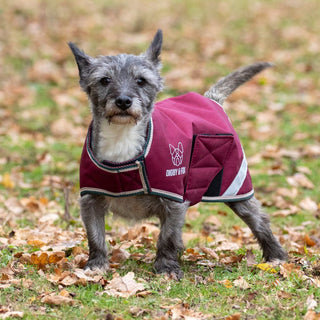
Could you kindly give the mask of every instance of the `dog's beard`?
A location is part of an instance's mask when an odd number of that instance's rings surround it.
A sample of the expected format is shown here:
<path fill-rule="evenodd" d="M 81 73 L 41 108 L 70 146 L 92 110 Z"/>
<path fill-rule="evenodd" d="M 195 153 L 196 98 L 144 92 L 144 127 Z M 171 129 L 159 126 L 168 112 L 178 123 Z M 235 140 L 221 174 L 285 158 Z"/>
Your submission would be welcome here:
<path fill-rule="evenodd" d="M 107 116 L 108 121 L 109 123 L 122 125 L 123 124 L 137 124 L 137 123 L 140 118 L 139 116 L 125 112 L 120 112 L 112 115 Z"/>
<path fill-rule="evenodd" d="M 115 103 L 107 103 L 106 106 L 106 112 L 105 117 L 108 121 L 109 123 L 122 125 L 129 124 L 137 124 L 137 123 L 142 117 L 141 110 L 141 106 L 139 102 L 138 104 L 135 100 L 131 107 L 126 110 L 120 110 L 116 105 L 115 107 Z"/>

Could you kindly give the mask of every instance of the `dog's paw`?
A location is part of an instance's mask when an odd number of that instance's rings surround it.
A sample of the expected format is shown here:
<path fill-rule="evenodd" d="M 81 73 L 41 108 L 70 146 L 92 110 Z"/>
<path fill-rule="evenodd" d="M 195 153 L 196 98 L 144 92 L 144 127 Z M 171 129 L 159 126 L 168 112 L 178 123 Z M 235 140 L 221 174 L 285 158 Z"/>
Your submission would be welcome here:
<path fill-rule="evenodd" d="M 88 260 L 84 268 L 85 273 L 86 272 L 91 272 L 89 271 L 96 273 L 106 273 L 109 269 L 109 264 L 107 260 L 105 259 L 99 258 L 97 258 Z"/>
<path fill-rule="evenodd" d="M 161 274 L 165 274 L 170 278 L 175 280 L 178 281 L 182 279 L 184 275 L 183 271 L 181 270 L 178 262 L 176 261 L 170 260 L 162 261 L 164 260 L 159 261 L 159 260 L 155 262 L 154 267 L 156 273 Z"/>
<path fill-rule="evenodd" d="M 287 261 L 288 259 L 288 255 L 286 251 L 281 247 L 279 248 L 278 248 L 269 254 L 265 256 L 264 257 L 266 262 L 270 263 L 274 265 L 278 265 Z"/>

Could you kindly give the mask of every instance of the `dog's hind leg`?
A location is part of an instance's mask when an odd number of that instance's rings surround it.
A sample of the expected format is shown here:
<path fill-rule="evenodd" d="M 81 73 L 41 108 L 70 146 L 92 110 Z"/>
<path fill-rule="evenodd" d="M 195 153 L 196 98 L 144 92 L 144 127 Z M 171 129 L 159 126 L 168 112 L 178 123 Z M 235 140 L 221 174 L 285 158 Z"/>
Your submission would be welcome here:
<path fill-rule="evenodd" d="M 84 269 L 90 269 L 92 270 L 99 269 L 105 272 L 108 268 L 107 253 L 107 249 L 105 241 L 105 214 L 108 206 L 105 197 L 100 195 L 85 195 L 80 199 L 81 213 L 81 217 L 85 227 L 87 234 L 89 246 L 89 259 Z"/>
<path fill-rule="evenodd" d="M 254 235 L 257 239 L 262 249 L 264 259 L 269 262 L 274 261 L 285 261 L 288 257 L 286 251 L 282 247 L 279 242 L 274 236 L 270 228 L 269 219 L 268 215 L 261 210 L 261 206 L 259 201 L 254 197 L 250 198 L 252 199 L 242 201 L 226 203 L 249 227 Z"/>
<path fill-rule="evenodd" d="M 157 252 L 154 267 L 157 273 L 166 273 L 174 278 L 178 280 L 183 277 L 183 273 L 180 268 L 179 261 L 179 256 L 183 251 L 184 248 L 182 238 L 182 229 L 185 219 L 185 215 L 188 205 L 185 203 L 178 203 L 165 199 L 161 199 L 162 203 L 162 209 L 157 214 L 160 219 L 161 227 L 157 245 Z"/>

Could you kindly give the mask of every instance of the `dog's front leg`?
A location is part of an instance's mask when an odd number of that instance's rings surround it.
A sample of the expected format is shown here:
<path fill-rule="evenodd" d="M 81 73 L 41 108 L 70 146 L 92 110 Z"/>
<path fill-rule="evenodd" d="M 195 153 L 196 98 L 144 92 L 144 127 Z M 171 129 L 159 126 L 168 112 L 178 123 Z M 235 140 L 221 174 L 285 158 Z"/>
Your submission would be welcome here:
<path fill-rule="evenodd" d="M 92 270 L 99 269 L 103 271 L 108 271 L 107 249 L 105 241 L 105 215 L 108 205 L 105 197 L 100 195 L 86 195 L 81 198 L 80 202 L 81 210 L 81 215 L 87 234 L 89 246 L 89 259 L 84 269 L 90 269 Z"/>
<path fill-rule="evenodd" d="M 163 209 L 158 215 L 160 219 L 161 227 L 157 245 L 157 252 L 154 267 L 157 273 L 166 273 L 174 278 L 178 280 L 183 277 L 183 273 L 180 268 L 179 261 L 179 255 L 183 252 L 182 229 L 184 223 L 186 210 L 188 206 L 184 203 L 183 204 L 174 202 L 169 200 L 161 199 L 163 203 Z"/>

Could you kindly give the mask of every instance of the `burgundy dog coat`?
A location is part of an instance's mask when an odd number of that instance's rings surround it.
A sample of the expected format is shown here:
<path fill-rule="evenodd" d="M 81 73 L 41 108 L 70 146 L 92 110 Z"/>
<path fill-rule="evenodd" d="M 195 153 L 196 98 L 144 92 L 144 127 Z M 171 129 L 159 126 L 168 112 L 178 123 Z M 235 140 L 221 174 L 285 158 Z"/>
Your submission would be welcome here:
<path fill-rule="evenodd" d="M 244 153 L 238 137 L 229 119 L 221 106 L 217 103 L 196 93 L 189 93 L 184 95 L 167 99 L 156 103 L 148 129 L 148 136 L 143 151 L 138 157 L 127 162 L 117 163 L 104 161 L 100 162 L 95 158 L 91 149 L 91 126 L 89 129 L 82 153 L 80 167 L 80 189 L 81 196 L 90 193 L 117 197 L 144 194 L 157 195 L 181 202 L 188 201 L 193 205 L 201 201 L 212 202 L 227 202 L 248 199 L 253 196 L 253 188 Z"/>

